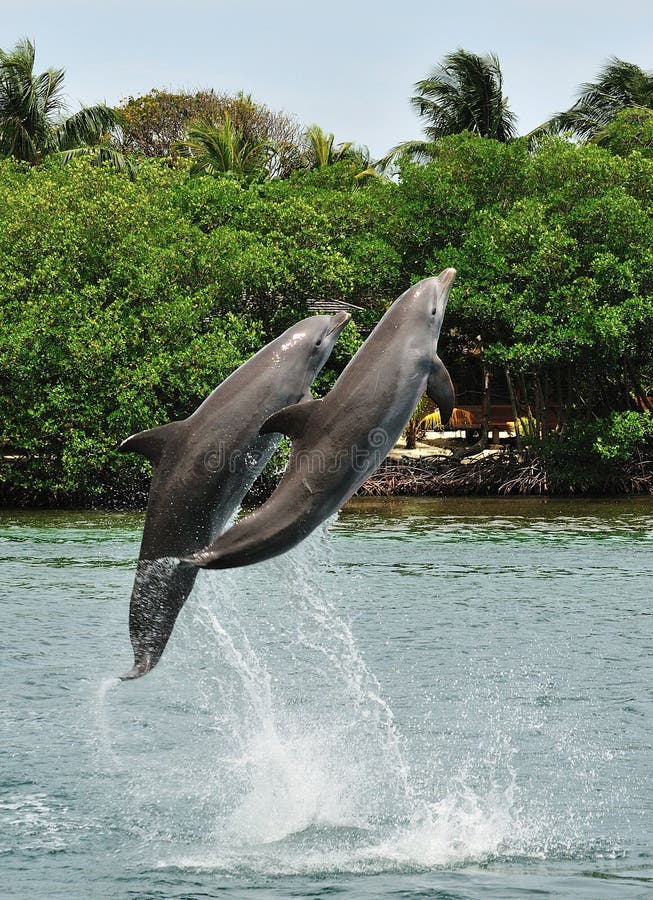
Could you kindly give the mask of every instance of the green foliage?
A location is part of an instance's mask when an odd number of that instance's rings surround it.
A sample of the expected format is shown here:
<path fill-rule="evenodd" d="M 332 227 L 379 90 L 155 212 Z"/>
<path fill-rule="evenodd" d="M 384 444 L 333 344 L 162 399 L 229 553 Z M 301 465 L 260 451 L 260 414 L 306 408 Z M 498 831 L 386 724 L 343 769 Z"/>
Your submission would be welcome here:
<path fill-rule="evenodd" d="M 78 164 L 71 170 L 29 171 L 4 166 L 0 183 L 0 390 L 4 413 L 0 429 L 0 442 L 5 454 L 25 457 L 23 461 L 3 464 L 1 478 L 12 490 L 44 498 L 93 493 L 101 497 L 127 488 L 141 463 L 114 453 L 118 443 L 130 433 L 189 414 L 201 398 L 260 346 L 261 326 L 227 311 L 216 312 L 206 276 L 211 269 L 202 247 L 202 234 L 182 220 L 170 196 L 161 191 L 154 203 L 147 178 L 135 185 L 110 173 Z"/>
<path fill-rule="evenodd" d="M 516 116 L 509 110 L 507 98 L 503 94 L 503 82 L 499 59 L 493 54 L 481 56 L 462 49 L 446 55 L 425 79 L 415 84 L 418 94 L 411 99 L 412 106 L 425 121 L 425 132 L 431 140 L 466 131 L 506 143 L 516 135 Z"/>
<path fill-rule="evenodd" d="M 80 160 L 64 169 L 55 165 L 34 168 L 0 161 L 0 401 L 2 405 L 0 491 L 6 499 L 54 502 L 124 500 L 147 469 L 137 458 L 116 454 L 116 446 L 130 433 L 188 415 L 209 392 L 264 343 L 306 313 L 307 298 L 349 297 L 359 302 L 372 285 L 382 284 L 393 252 L 380 240 L 358 235 L 357 224 L 377 219 L 380 197 L 366 205 L 362 191 L 337 199 L 333 221 L 326 212 L 336 192 L 308 174 L 301 190 L 281 181 L 248 185 L 236 178 L 196 179 L 155 160 L 142 163 L 133 182 Z M 354 327 L 348 326 L 320 383 L 326 391 L 361 340 Z M 367 270 L 362 263 L 371 240 L 378 257 Z M 354 197 L 349 230 L 343 228 L 348 202 Z"/>
<path fill-rule="evenodd" d="M 653 109 L 639 108 L 628 108 L 619 112 L 612 122 L 596 133 L 593 139 L 595 143 L 612 153 L 621 156 L 627 156 L 631 153 L 637 151 L 648 159 L 653 159 Z"/>
<path fill-rule="evenodd" d="M 261 182 L 233 173 L 194 179 L 187 169 L 149 158 L 137 164 L 133 181 L 80 158 L 65 168 L 49 162 L 37 167 L 0 160 L 0 440 L 6 458 L 0 471 L 4 498 L 70 501 L 75 498 L 123 496 L 143 466 L 114 452 L 120 440 L 135 431 L 188 415 L 211 389 L 262 344 L 307 313 L 307 300 L 341 299 L 364 308 L 354 316 L 357 325 L 369 329 L 396 296 L 414 281 L 453 265 L 457 270 L 439 350 L 448 367 L 463 373 L 481 361 L 503 385 L 508 370 L 523 401 L 517 417 L 530 413 L 541 422 L 537 402 L 556 407 L 562 432 L 541 438 L 552 442 L 548 458 L 563 478 L 565 467 L 578 466 L 579 476 L 564 475 L 568 484 L 579 484 L 594 467 L 623 465 L 635 407 L 646 408 L 646 390 L 653 386 L 653 161 L 636 152 L 620 158 L 595 144 L 575 145 L 550 137 L 530 152 L 526 141 L 490 141 L 467 134 L 440 139 L 428 165 L 403 160 L 397 181 L 375 178 L 355 189 L 351 159 Z M 361 340 L 350 324 L 315 387 L 318 396 L 329 388 Z"/>
<path fill-rule="evenodd" d="M 542 452 L 550 481 L 559 489 L 586 492 L 600 492 L 608 484 L 618 479 L 621 468 L 634 458 L 636 454 L 644 449 L 653 434 L 653 420 L 650 415 L 630 410 L 611 413 L 605 417 L 572 423 L 564 434 L 555 434 L 543 445 Z"/>
<path fill-rule="evenodd" d="M 63 163 L 83 154 L 96 164 L 107 163 L 122 171 L 131 172 L 131 163 L 108 143 L 106 137 L 118 123 L 119 118 L 115 112 L 103 105 L 84 107 L 74 114 L 64 118 L 65 104 L 63 98 L 64 70 L 51 68 L 37 76 L 34 72 L 35 47 L 29 40 L 23 39 L 10 51 L 0 50 L 0 156 L 10 157 L 33 165 L 43 161 L 48 156 L 55 156 Z"/>
<path fill-rule="evenodd" d="M 189 127 L 187 140 L 180 145 L 191 158 L 191 174 L 219 175 L 230 172 L 241 175 L 261 178 L 265 177 L 267 164 L 274 152 L 273 145 L 261 138 L 246 139 L 241 131 L 234 126 L 229 115 L 225 113 L 221 122 L 217 125 L 197 123 Z"/>
<path fill-rule="evenodd" d="M 354 182 L 377 176 L 367 147 L 358 145 L 351 141 L 334 145 L 334 133 L 326 133 L 317 123 L 306 128 L 305 137 L 306 146 L 305 157 L 306 168 L 317 169 L 332 166 L 338 163 L 348 162 Z M 346 170 L 341 166 L 341 171 Z"/>
<path fill-rule="evenodd" d="M 612 412 L 607 420 L 607 426 L 596 436 L 592 449 L 603 462 L 619 461 L 628 461 L 653 433 L 653 421 L 648 414 L 642 414 L 635 411 Z"/>
<path fill-rule="evenodd" d="M 572 386 L 572 396 L 563 398 L 571 413 L 594 413 L 622 405 L 634 386 L 624 384 L 624 360 L 640 375 L 650 370 L 653 279 L 653 224 L 650 188 L 653 166 L 638 156 L 620 159 L 595 146 L 573 146 L 555 139 L 543 143 L 535 154 L 529 154 L 521 141 L 505 146 L 495 142 L 458 138 L 441 141 L 440 157 L 426 166 L 404 168 L 399 192 L 406 201 L 403 218 L 412 210 L 406 248 L 415 267 L 423 260 L 421 274 L 430 274 L 449 264 L 459 270 L 447 313 L 446 327 L 455 333 L 459 347 L 482 345 L 486 361 L 500 371 L 506 366 L 515 374 L 538 374 L 544 381 L 560 372 Z M 490 185 L 496 185 L 494 201 L 490 196 Z"/>
<path fill-rule="evenodd" d="M 286 177 L 295 169 L 305 166 L 305 140 L 302 127 L 290 117 L 253 100 L 251 96 L 240 92 L 230 95 L 209 90 L 194 92 L 172 92 L 154 89 L 146 95 L 126 98 L 118 111 L 121 122 L 119 145 L 123 151 L 151 157 L 175 157 L 193 125 L 198 123 L 215 129 L 224 125 L 226 116 L 246 144 L 273 146 L 275 152 L 266 159 L 266 171 L 272 177 Z"/>

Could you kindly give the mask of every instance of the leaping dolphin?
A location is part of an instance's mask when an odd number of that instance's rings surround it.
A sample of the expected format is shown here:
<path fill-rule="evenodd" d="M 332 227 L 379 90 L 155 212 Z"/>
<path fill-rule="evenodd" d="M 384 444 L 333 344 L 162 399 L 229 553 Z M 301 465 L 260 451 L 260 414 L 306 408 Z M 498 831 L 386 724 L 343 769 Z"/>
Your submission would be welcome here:
<path fill-rule="evenodd" d="M 454 389 L 449 374 L 437 354 L 437 345 L 450 289 L 456 273 L 450 268 L 411 287 L 395 301 L 323 399 L 294 405 L 271 416 L 261 429 L 262 433 L 281 432 L 292 438 L 292 452 L 287 471 L 273 494 L 259 509 L 233 526 L 206 548 L 185 558 L 186 563 L 207 568 L 227 568 L 251 564 L 278 555 L 292 548 L 341 507 L 380 464 L 403 431 L 424 390 L 439 407 L 443 424 L 449 420 L 455 403 Z"/>
<path fill-rule="evenodd" d="M 194 553 L 220 534 L 269 460 L 281 436 L 273 431 L 259 436 L 259 428 L 273 413 L 310 396 L 309 387 L 328 358 L 343 326 L 351 319 L 349 313 L 340 312 L 333 316 L 312 316 L 295 324 L 249 359 L 211 393 L 190 417 L 133 435 L 121 443 L 120 451 L 142 453 L 153 463 L 153 473 L 137 570 L 130 605 L 129 626 L 135 666 L 122 679 L 140 678 L 157 664 L 172 632 L 176 618 L 191 591 L 198 571 L 194 566 L 180 566 L 176 558 Z"/>

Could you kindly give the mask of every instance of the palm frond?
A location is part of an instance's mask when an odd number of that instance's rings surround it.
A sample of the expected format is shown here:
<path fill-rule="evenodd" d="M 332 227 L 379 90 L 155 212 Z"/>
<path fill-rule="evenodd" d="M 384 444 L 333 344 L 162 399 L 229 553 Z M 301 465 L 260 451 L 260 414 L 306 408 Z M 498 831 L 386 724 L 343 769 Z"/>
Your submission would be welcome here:
<path fill-rule="evenodd" d="M 309 145 L 310 161 L 310 167 L 320 168 L 328 165 L 333 162 L 334 152 L 334 134 L 324 132 L 322 128 L 317 124 L 313 124 L 306 129 L 306 137 Z"/>
<path fill-rule="evenodd" d="M 103 105 L 97 105 L 92 107 L 85 107 L 67 118 L 52 129 L 52 149 L 62 151 L 75 148 L 84 145 L 97 143 L 117 125 L 117 117 L 113 110 Z"/>
<path fill-rule="evenodd" d="M 118 122 L 117 114 L 104 105 L 86 107 L 64 119 L 65 106 L 63 97 L 64 69 L 51 68 L 38 75 L 34 73 L 35 47 L 29 39 L 21 39 L 11 51 L 0 51 L 0 153 L 34 164 L 39 163 L 50 153 L 63 153 L 98 144 L 107 133 L 112 131 Z M 131 165 L 114 157 L 115 151 L 103 144 L 98 150 L 99 157 L 123 171 L 131 171 Z M 81 151 L 78 155 L 93 155 Z"/>
<path fill-rule="evenodd" d="M 427 78 L 416 83 L 417 94 L 411 98 L 411 105 L 425 122 L 425 133 L 432 140 L 467 130 L 485 137 L 507 142 L 516 136 L 516 118 L 503 94 L 503 80 L 499 61 L 495 54 L 479 55 L 460 49 L 444 57 L 443 62 L 434 68 Z"/>
<path fill-rule="evenodd" d="M 196 123 L 189 128 L 187 140 L 179 143 L 177 147 L 192 159 L 191 174 L 217 175 L 221 173 L 232 172 L 245 175 L 254 175 L 264 172 L 268 162 L 276 150 L 269 141 L 256 138 L 245 140 L 241 132 L 235 128 L 229 115 L 225 113 L 219 125 L 203 122 Z"/>
<path fill-rule="evenodd" d="M 105 164 L 117 171 L 128 175 L 132 181 L 135 177 L 135 167 L 130 159 L 107 143 L 91 146 L 83 146 L 60 151 L 54 154 L 59 161 L 65 164 L 75 159 L 86 158 L 90 160 L 92 165 L 100 165 Z"/>
<path fill-rule="evenodd" d="M 471 413 L 467 410 L 463 408 L 454 408 L 448 423 L 442 423 L 440 411 L 438 409 L 421 419 L 418 426 L 419 431 L 427 430 L 438 431 L 444 431 L 447 424 L 451 430 L 460 430 L 471 427 L 473 421 Z"/>
<path fill-rule="evenodd" d="M 418 425 L 418 431 L 443 431 L 444 427 L 441 420 L 441 416 L 439 410 L 435 410 L 435 411 L 421 419 Z"/>
<path fill-rule="evenodd" d="M 551 127 L 559 132 L 567 131 L 584 141 L 590 140 L 612 122 L 620 111 L 627 108 L 636 108 L 649 109 L 653 108 L 653 73 L 645 71 L 635 64 L 613 57 L 602 68 L 595 82 L 588 82 L 581 85 L 577 99 L 569 109 L 555 115 L 550 121 Z"/>
<path fill-rule="evenodd" d="M 385 173 L 403 157 L 410 159 L 415 162 L 422 163 L 430 162 L 436 157 L 438 152 L 437 141 L 410 140 L 402 142 L 389 150 L 387 154 L 376 162 L 376 166 L 379 171 Z"/>
<path fill-rule="evenodd" d="M 64 69 L 49 69 L 34 79 L 34 89 L 45 120 L 54 124 L 55 118 L 59 118 L 64 107 L 63 94 L 63 85 L 65 74 Z"/>

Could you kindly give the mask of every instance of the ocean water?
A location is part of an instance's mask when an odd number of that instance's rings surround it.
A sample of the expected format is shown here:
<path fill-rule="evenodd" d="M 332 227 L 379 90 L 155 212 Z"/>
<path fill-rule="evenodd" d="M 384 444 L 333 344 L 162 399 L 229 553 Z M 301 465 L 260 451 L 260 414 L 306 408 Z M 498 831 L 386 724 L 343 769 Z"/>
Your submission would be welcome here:
<path fill-rule="evenodd" d="M 647 501 L 586 501 L 406 500 L 357 502 L 293 552 L 270 562 L 238 570 L 201 574 L 159 666 L 145 678 L 124 684 L 114 677 L 132 666 L 126 616 L 143 518 L 135 514 L 0 512 L 0 896 L 27 898 L 443 898 L 644 898 L 653 890 L 653 618 L 653 504 Z"/>

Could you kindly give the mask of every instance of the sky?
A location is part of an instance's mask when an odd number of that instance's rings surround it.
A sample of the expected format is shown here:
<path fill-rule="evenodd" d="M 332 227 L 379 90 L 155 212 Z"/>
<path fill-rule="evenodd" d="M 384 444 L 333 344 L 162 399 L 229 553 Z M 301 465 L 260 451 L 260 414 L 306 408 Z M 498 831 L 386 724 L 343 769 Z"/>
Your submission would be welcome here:
<path fill-rule="evenodd" d="M 66 68 L 66 91 L 71 112 L 81 105 L 102 102 L 117 106 L 123 97 L 144 95 L 152 88 L 196 90 L 209 87 L 221 92 L 245 91 L 274 110 L 282 110 L 306 125 L 316 123 L 340 141 L 350 140 L 367 145 L 376 158 L 401 141 L 422 137 L 420 122 L 408 103 L 415 85 L 448 53 L 460 47 L 481 54 L 494 51 L 501 61 L 505 91 L 523 134 L 572 103 L 582 82 L 593 80 L 603 63 L 613 55 L 653 70 L 653 3 L 649 0 L 578 0 L 535 2 L 512 0 L 466 0 L 462 2 L 375 0 L 371 3 L 337 0 L 317 4 L 292 0 L 103 0 L 0 0 L 0 47 L 7 51 L 23 36 L 36 43 L 38 72 L 51 66 Z"/>

